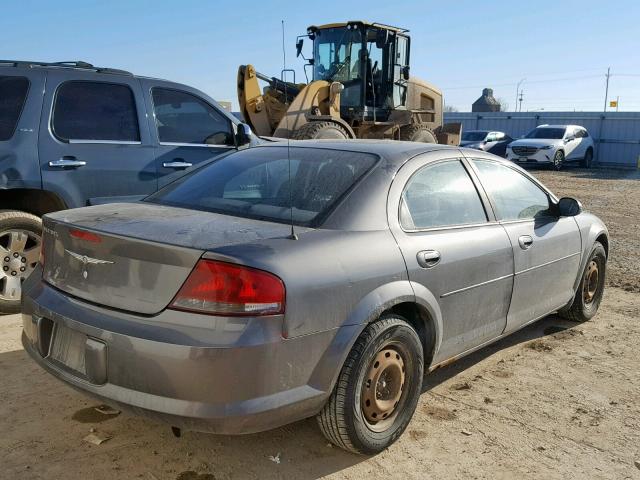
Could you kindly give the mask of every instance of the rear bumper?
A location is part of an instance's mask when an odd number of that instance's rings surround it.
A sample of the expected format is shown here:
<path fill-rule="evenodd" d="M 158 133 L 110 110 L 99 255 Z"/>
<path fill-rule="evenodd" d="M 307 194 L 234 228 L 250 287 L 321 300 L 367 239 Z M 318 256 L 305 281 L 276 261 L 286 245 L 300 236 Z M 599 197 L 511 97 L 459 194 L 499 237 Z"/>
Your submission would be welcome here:
<path fill-rule="evenodd" d="M 151 318 L 100 308 L 70 297 L 42 282 L 37 271 L 24 283 L 23 302 L 23 345 L 30 356 L 48 372 L 77 389 L 89 394 L 112 406 L 189 430 L 228 434 L 250 433 L 270 429 L 314 415 L 322 408 L 340 369 L 344 339 L 358 334 L 358 327 L 346 327 L 287 340 L 282 338 L 282 317 L 277 316 L 254 319 L 211 317 L 168 311 Z M 105 345 L 103 358 L 86 350 L 85 365 L 90 375 L 82 376 L 51 359 L 46 334 L 42 332 L 42 317 L 51 325 L 62 325 L 86 336 L 92 345 Z M 200 321 L 209 322 L 209 327 L 196 326 Z M 185 328 L 180 326 L 180 318 L 184 319 Z"/>

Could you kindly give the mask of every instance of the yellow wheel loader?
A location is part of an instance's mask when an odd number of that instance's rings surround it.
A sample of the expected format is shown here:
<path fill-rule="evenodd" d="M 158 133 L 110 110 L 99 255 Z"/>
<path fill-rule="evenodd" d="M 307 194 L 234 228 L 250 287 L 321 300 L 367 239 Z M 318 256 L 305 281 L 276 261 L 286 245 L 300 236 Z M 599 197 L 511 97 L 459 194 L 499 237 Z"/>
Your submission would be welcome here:
<path fill-rule="evenodd" d="M 460 123 L 443 125 L 443 93 L 436 87 L 409 75 L 410 41 L 407 30 L 378 23 L 351 21 L 347 22 L 308 27 L 306 35 L 298 37 L 296 45 L 297 55 L 301 56 L 305 36 L 313 42 L 313 57 L 306 60 L 305 75 L 309 66 L 312 71 L 312 81 L 304 84 L 289 82 L 257 72 L 252 65 L 240 65 L 238 72 L 238 95 L 240 110 L 245 120 L 257 135 L 296 139 L 344 139 L 353 138 L 390 139 L 459 145 L 461 127 Z M 267 82 L 265 88 L 261 90 L 259 81 Z"/>

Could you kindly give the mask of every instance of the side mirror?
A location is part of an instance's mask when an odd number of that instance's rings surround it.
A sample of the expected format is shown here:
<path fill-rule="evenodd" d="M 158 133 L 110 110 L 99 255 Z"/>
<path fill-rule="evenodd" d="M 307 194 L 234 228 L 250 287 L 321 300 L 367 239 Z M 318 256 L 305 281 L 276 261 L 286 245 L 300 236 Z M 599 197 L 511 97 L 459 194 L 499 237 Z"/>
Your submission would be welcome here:
<path fill-rule="evenodd" d="M 236 146 L 238 147 L 249 144 L 251 141 L 251 136 L 252 134 L 251 129 L 248 124 L 243 123 L 237 124 L 236 142 Z"/>
<path fill-rule="evenodd" d="M 557 212 L 560 217 L 568 217 L 575 216 L 581 213 L 582 209 L 581 203 L 577 200 L 573 198 L 569 197 L 562 197 L 556 205 L 557 209 Z"/>
<path fill-rule="evenodd" d="M 403 79 L 408 81 L 409 79 L 409 72 L 410 68 L 409 66 L 405 66 L 403 67 L 402 68 L 402 75 Z"/>
<path fill-rule="evenodd" d="M 380 49 L 384 48 L 388 42 L 389 38 L 389 32 L 390 31 L 381 29 L 376 31 L 376 47 Z"/>
<path fill-rule="evenodd" d="M 296 43 L 296 57 L 298 57 L 301 55 L 303 44 L 304 42 L 302 38 L 299 38 Z"/>

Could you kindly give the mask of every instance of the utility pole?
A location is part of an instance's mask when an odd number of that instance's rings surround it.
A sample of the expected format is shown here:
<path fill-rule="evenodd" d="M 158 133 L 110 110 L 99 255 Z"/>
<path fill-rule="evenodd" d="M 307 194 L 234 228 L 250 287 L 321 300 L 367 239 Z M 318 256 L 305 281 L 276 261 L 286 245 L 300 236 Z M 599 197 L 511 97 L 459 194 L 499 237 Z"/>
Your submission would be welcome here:
<path fill-rule="evenodd" d="M 618 112 L 619 104 L 619 96 L 617 96 L 616 99 L 616 112 Z"/>
<path fill-rule="evenodd" d="M 522 78 L 517 84 L 516 93 L 516 97 L 514 105 L 514 111 L 517 111 L 518 109 L 518 98 L 520 90 L 520 86 L 526 79 L 527 78 Z"/>
<path fill-rule="evenodd" d="M 610 72 L 610 67 L 608 67 L 606 77 L 606 83 L 605 96 L 604 107 L 604 111 L 605 113 L 607 109 L 608 93 L 609 84 Z"/>
<path fill-rule="evenodd" d="M 523 93 L 523 90 L 521 90 L 519 96 L 519 110 L 521 113 L 522 109 Z"/>

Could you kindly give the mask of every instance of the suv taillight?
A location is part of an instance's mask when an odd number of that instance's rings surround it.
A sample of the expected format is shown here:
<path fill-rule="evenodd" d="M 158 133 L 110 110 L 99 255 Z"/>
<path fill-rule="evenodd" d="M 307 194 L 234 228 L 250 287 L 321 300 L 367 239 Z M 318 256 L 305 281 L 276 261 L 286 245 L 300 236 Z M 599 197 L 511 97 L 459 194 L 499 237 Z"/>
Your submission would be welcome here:
<path fill-rule="evenodd" d="M 252 316 L 282 314 L 285 308 L 285 287 L 281 279 L 274 275 L 264 271 L 244 266 L 217 261 L 200 259 L 172 302 L 169 308 L 217 315 L 242 316 Z"/>

